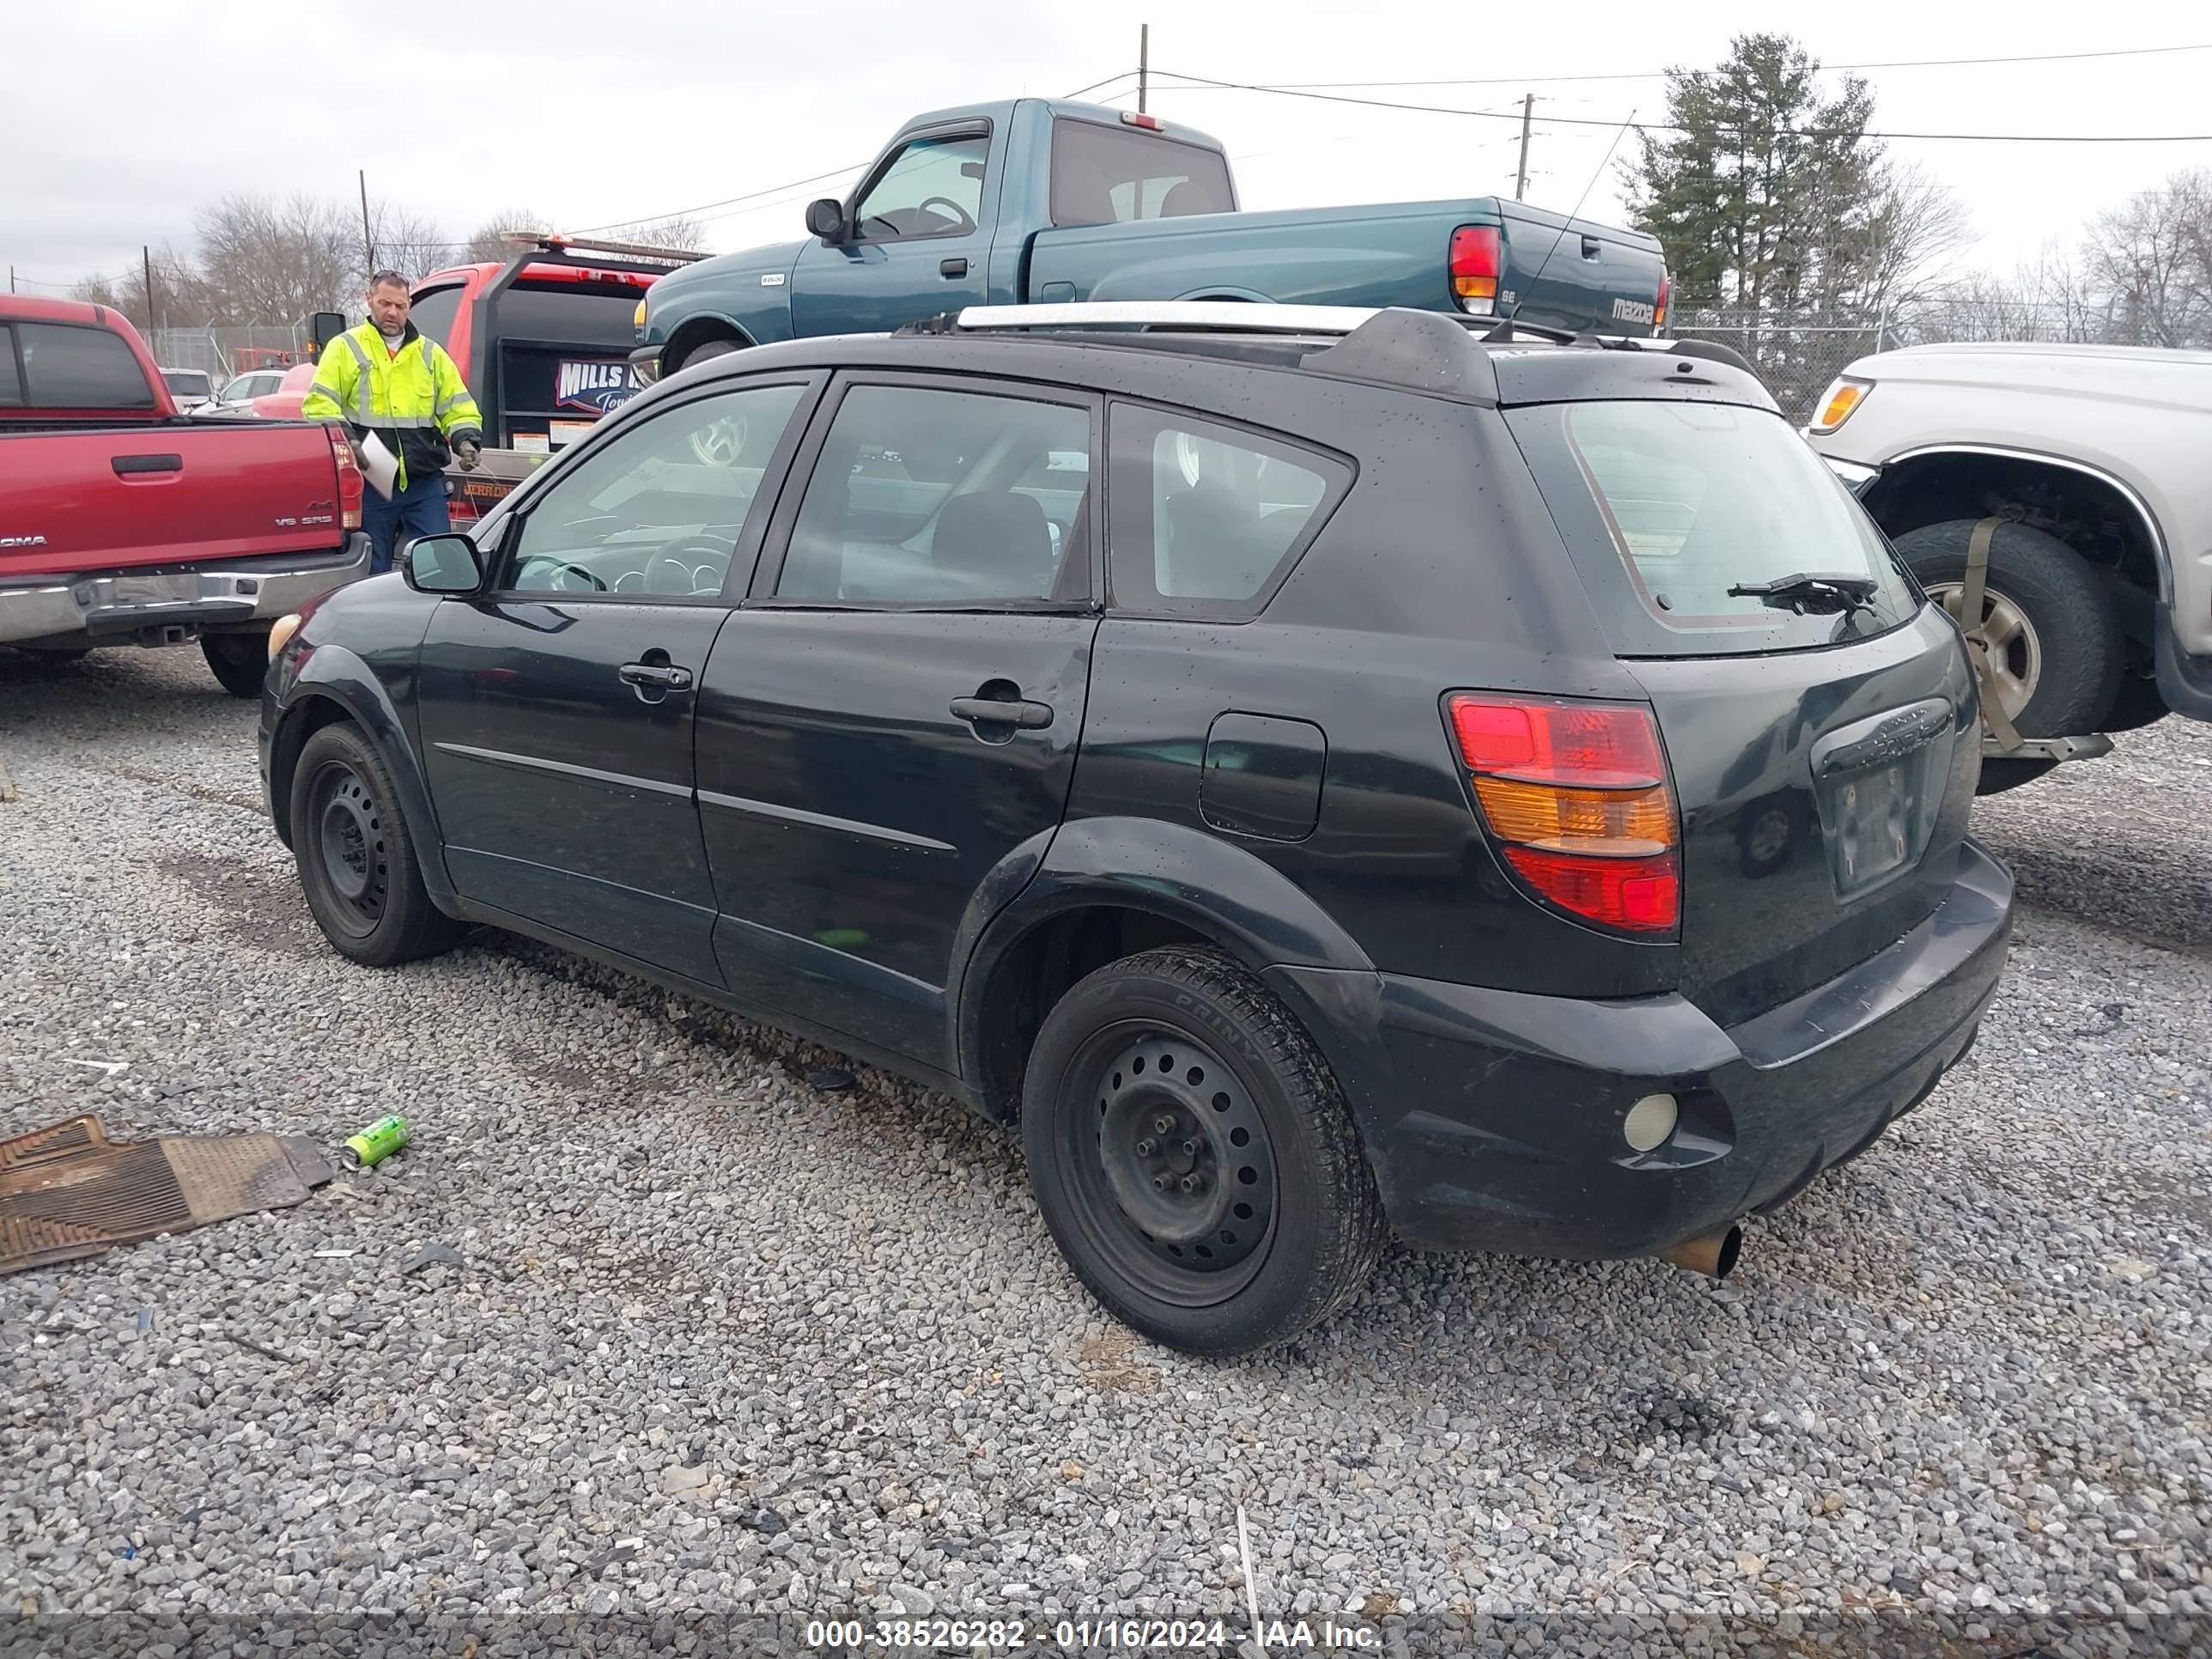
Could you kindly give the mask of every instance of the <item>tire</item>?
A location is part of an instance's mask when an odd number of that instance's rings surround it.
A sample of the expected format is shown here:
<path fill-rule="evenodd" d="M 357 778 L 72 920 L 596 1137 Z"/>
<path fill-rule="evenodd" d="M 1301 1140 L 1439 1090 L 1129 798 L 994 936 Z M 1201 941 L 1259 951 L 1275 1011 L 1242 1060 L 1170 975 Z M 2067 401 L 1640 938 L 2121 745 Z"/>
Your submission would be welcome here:
<path fill-rule="evenodd" d="M 349 959 L 366 966 L 388 967 L 441 953 L 459 940 L 465 926 L 438 910 L 428 895 L 388 769 L 362 731 L 350 723 L 338 721 L 311 734 L 296 763 L 289 806 L 293 848 L 310 910 L 331 945 Z"/>
<path fill-rule="evenodd" d="M 269 629 L 264 628 L 248 632 L 203 635 L 201 641 L 204 657 L 216 679 L 230 695 L 244 699 L 259 698 L 269 666 Z"/>
<path fill-rule="evenodd" d="M 1992 661 L 2002 661 L 2005 711 L 2023 736 L 2066 736 L 2102 732 L 2119 694 L 2125 653 L 2118 618 L 2098 574 L 2066 544 L 2047 533 L 2021 524 L 2005 523 L 1995 532 L 1989 554 L 1984 617 L 1997 622 L 2008 617 L 2020 624 L 2009 638 L 1993 641 Z M 1931 596 L 1954 603 L 1966 575 L 1967 546 L 1977 521 L 1962 520 L 1922 526 L 1895 539 L 1898 550 Z"/>
<path fill-rule="evenodd" d="M 1173 946 L 1110 963 L 1081 981 L 1054 1006 L 1041 1026 L 1024 1079 L 1023 1132 L 1033 1190 L 1048 1227 L 1075 1274 L 1114 1316 L 1152 1340 L 1191 1353 L 1233 1354 L 1284 1342 L 1340 1310 L 1370 1277 L 1389 1229 L 1349 1109 L 1320 1052 L 1282 1003 L 1243 967 L 1212 950 Z"/>
<path fill-rule="evenodd" d="M 664 376 L 672 375 L 702 362 L 737 352 L 744 348 L 738 341 L 725 338 L 708 339 L 693 348 L 675 365 L 664 369 Z"/>

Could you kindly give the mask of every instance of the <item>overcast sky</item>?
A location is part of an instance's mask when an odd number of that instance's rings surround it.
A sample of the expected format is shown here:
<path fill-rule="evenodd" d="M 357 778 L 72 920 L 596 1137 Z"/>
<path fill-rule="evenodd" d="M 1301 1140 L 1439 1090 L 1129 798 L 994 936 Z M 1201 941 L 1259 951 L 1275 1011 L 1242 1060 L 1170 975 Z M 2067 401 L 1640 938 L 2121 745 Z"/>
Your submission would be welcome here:
<path fill-rule="evenodd" d="M 190 247 L 196 210 L 227 192 L 307 191 L 351 202 L 363 167 L 373 195 L 397 198 L 458 238 L 501 206 L 535 205 L 568 229 L 695 208 L 867 160 L 910 112 L 1006 95 L 1061 95 L 1136 66 L 1139 22 L 1152 23 L 1153 111 L 1224 140 L 1249 209 L 1511 192 L 1522 94 L 1538 94 L 1530 199 L 1607 219 L 1621 213 L 1615 169 L 1600 165 L 1617 128 L 1553 125 L 1546 117 L 1610 121 L 1662 114 L 1662 68 L 1717 63 L 1735 32 L 1782 27 L 1831 64 L 2179 46 L 2212 34 L 2198 8 L 2106 3 L 2087 30 L 2078 6 L 2019 0 L 1994 30 L 1972 8 L 1895 0 L 1814 6 L 1727 0 L 1700 5 L 1581 0 L 1569 31 L 1547 38 L 1544 7 L 1485 9 L 1440 3 L 1096 0 L 1073 6 L 975 0 L 939 6 L 550 0 L 448 7 L 339 6 L 326 0 L 216 0 L 199 5 L 16 0 L 5 22 L 9 90 L 0 152 L 0 255 L 27 292 L 55 292 L 89 270 L 120 270 L 146 242 Z M 2212 50 L 2057 63 L 1870 69 L 1880 128 L 1905 131 L 2109 134 L 2212 131 Z M 1966 260 L 2004 270 L 2109 205 L 2188 165 L 2212 165 L 2212 143 L 2063 145 L 1909 141 L 1891 147 L 1956 191 L 1982 239 Z M 1413 113 L 1235 91 L 1178 88 L 1169 72 L 1275 84 L 1480 78 L 1488 83 L 1344 89 L 1348 95 L 1508 112 L 1513 120 Z M 700 211 L 718 251 L 798 238 L 804 200 L 846 179 Z M 1133 106 L 1133 76 L 1094 95 Z"/>

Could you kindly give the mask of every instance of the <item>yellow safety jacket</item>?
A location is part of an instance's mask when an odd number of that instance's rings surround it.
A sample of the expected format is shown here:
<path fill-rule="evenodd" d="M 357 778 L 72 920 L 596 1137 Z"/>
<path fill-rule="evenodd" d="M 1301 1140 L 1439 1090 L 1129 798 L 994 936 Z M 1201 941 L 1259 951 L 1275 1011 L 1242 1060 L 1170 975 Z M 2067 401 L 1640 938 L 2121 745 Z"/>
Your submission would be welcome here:
<path fill-rule="evenodd" d="M 306 418 L 343 421 L 357 438 L 373 430 L 401 460 L 398 484 L 405 489 L 410 471 L 424 475 L 443 471 L 450 456 L 449 443 L 465 435 L 481 445 L 483 418 L 453 359 L 437 343 L 421 334 L 410 321 L 395 354 L 372 322 L 338 336 L 325 350 L 301 410 Z"/>

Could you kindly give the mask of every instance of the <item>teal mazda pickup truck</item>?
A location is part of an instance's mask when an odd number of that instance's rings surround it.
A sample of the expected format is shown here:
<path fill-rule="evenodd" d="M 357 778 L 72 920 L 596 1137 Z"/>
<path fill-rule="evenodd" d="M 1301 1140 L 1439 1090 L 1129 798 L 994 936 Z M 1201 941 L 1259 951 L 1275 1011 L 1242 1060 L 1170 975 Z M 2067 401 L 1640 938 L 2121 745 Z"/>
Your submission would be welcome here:
<path fill-rule="evenodd" d="M 1241 213 L 1227 158 L 1216 140 L 1148 115 L 1074 103 L 1026 99 L 933 112 L 908 122 L 868 169 L 850 201 L 817 200 L 806 208 L 807 240 L 719 256 L 661 276 L 637 307 L 635 367 L 646 380 L 742 347 L 830 334 L 884 331 L 971 306 L 1112 301 L 1213 300 L 1449 310 L 1614 335 L 1653 336 L 1663 326 L 1670 284 L 1656 240 L 1492 197 L 1397 204 Z"/>

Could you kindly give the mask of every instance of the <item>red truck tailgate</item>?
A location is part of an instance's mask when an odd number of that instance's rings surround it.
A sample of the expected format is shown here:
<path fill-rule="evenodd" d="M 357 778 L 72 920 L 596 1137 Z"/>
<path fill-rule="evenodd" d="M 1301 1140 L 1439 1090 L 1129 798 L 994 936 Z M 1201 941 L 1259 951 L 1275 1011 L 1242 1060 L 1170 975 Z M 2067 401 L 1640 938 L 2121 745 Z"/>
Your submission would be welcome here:
<path fill-rule="evenodd" d="M 0 434 L 0 577 L 105 570 L 339 549 L 343 542 L 337 467 L 325 428 L 314 423 L 212 422 Z"/>

